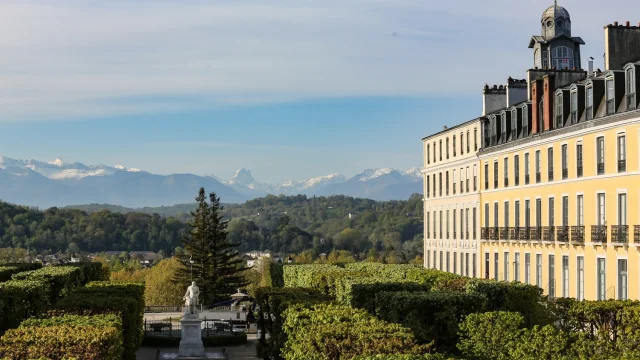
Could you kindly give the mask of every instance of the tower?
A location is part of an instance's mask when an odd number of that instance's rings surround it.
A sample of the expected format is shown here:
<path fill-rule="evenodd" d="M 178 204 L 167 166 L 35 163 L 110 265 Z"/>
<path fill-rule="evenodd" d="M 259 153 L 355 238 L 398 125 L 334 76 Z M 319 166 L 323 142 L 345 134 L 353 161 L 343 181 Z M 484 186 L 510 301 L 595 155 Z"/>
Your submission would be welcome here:
<path fill-rule="evenodd" d="M 541 19 L 541 35 L 532 37 L 528 47 L 534 49 L 534 68 L 545 70 L 581 69 L 581 61 L 579 47 L 585 43 L 580 37 L 572 37 L 571 28 L 571 20 L 569 12 L 563 7 L 558 5 L 556 1 L 553 5 L 547 8 L 543 13 Z"/>

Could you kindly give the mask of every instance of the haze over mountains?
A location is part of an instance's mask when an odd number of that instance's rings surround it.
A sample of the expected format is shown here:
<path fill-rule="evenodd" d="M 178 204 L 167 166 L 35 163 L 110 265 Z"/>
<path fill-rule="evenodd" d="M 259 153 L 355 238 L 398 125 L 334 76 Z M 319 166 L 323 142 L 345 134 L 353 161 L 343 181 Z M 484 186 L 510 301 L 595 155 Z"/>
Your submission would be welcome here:
<path fill-rule="evenodd" d="M 95 203 L 119 205 L 128 207 L 167 206 L 193 202 L 199 188 L 203 186 L 208 191 L 213 191 L 226 203 L 236 203 L 267 195 L 294 195 L 301 194 L 312 196 L 344 195 L 383 201 L 407 199 L 414 193 L 422 193 L 422 178 L 418 168 L 401 171 L 393 169 L 368 169 L 350 178 L 338 173 L 304 180 L 292 180 L 277 184 L 262 183 L 254 179 L 250 171 L 244 168 L 237 171 L 229 181 L 213 176 L 203 176 L 187 174 L 157 175 L 135 168 L 127 168 L 123 166 L 87 165 L 80 163 L 67 163 L 59 158 L 49 162 L 33 160 L 18 160 L 0 156 L 0 199 L 12 203 L 40 207 L 63 206 Z"/>

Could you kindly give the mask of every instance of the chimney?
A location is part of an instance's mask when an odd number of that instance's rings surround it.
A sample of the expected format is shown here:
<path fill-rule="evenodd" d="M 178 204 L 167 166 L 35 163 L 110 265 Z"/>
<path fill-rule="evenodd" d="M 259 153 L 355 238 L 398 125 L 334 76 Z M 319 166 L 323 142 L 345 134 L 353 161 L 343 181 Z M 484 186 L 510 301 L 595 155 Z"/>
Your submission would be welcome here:
<path fill-rule="evenodd" d="M 593 70 L 594 65 L 594 61 L 591 59 L 589 59 L 588 64 L 588 77 L 591 77 L 593 74 L 594 68 Z"/>
<path fill-rule="evenodd" d="M 549 74 L 543 77 L 543 82 L 544 92 L 543 96 L 544 102 L 544 106 L 543 110 L 544 116 L 543 130 L 546 131 L 552 130 L 554 127 L 553 115 L 554 103 L 555 98 L 554 93 L 556 89 L 555 86 L 555 82 L 556 74 Z"/>
<path fill-rule="evenodd" d="M 528 85 L 526 79 L 520 80 L 509 77 L 507 82 L 506 91 L 506 106 L 508 107 L 518 103 L 526 101 L 528 98 Z"/>
<path fill-rule="evenodd" d="M 538 133 L 539 126 L 537 125 L 542 123 L 542 119 L 539 118 L 538 106 L 542 98 L 543 90 L 542 83 L 542 79 L 536 79 L 531 82 L 531 102 L 532 108 L 531 127 L 530 132 L 532 135 Z"/>
<path fill-rule="evenodd" d="M 605 27 L 605 71 L 610 70 L 621 70 L 627 63 L 640 60 L 640 27 L 618 26 L 618 22 L 614 22 L 613 26 L 609 25 Z"/>
<path fill-rule="evenodd" d="M 506 107 L 507 100 L 506 89 L 504 86 L 500 85 L 499 87 L 495 85 L 491 88 L 486 84 L 483 90 L 483 116 Z"/>

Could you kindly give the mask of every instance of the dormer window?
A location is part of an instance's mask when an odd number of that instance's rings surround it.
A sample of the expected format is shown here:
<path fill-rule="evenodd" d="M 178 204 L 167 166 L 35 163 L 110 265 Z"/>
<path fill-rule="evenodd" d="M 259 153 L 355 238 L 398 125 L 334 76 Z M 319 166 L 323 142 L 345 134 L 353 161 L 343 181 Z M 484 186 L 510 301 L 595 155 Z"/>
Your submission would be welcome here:
<path fill-rule="evenodd" d="M 526 106 L 522 107 L 522 137 L 527 136 L 529 135 L 528 120 L 528 108 L 529 107 Z"/>
<path fill-rule="evenodd" d="M 626 70 L 626 83 L 627 109 L 628 111 L 636 109 L 636 91 L 635 74 L 635 70 L 632 66 Z"/>
<path fill-rule="evenodd" d="M 563 127 L 563 97 L 561 92 L 556 95 L 556 100 L 555 98 L 556 104 L 556 128 L 560 128 Z"/>
<path fill-rule="evenodd" d="M 511 113 L 511 139 L 514 140 L 517 138 L 517 109 L 514 108 Z"/>
<path fill-rule="evenodd" d="M 588 120 L 592 120 L 593 118 L 593 100 L 594 102 L 593 95 L 593 87 L 591 86 L 586 88 L 586 119 Z"/>
<path fill-rule="evenodd" d="M 506 142 L 507 138 L 506 137 L 506 113 L 502 115 L 501 124 L 501 138 L 503 142 Z"/>
<path fill-rule="evenodd" d="M 571 92 L 571 123 L 574 124 L 578 123 L 578 97 L 577 90 L 575 90 Z"/>
<path fill-rule="evenodd" d="M 606 113 L 607 115 L 611 115 L 615 114 L 615 90 L 614 81 L 613 77 L 606 79 Z"/>

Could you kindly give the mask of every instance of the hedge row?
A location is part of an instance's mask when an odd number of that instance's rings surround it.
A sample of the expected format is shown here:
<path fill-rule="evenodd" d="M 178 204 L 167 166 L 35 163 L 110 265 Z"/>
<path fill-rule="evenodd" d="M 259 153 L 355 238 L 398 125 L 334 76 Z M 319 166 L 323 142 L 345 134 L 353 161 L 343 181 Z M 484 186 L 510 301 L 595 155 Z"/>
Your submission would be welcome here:
<path fill-rule="evenodd" d="M 362 355 L 354 357 L 353 360 L 454 360 L 454 359 L 441 354 L 431 354 L 417 355 L 397 354 L 392 355 Z"/>
<path fill-rule="evenodd" d="M 21 321 L 29 317 L 37 315 L 49 308 L 50 304 L 50 298 L 46 284 L 41 281 L 25 280 L 20 281 L 13 280 L 0 283 L 0 335 L 9 329 L 17 328 Z"/>
<path fill-rule="evenodd" d="M 37 270 L 23 272 L 13 275 L 13 280 L 26 280 L 39 281 L 45 283 L 49 303 L 54 304 L 62 297 L 67 295 L 77 288 L 84 285 L 84 276 L 82 270 L 78 267 L 54 266 L 56 267 L 47 267 Z"/>
<path fill-rule="evenodd" d="M 376 314 L 376 294 L 383 292 L 396 292 L 400 291 L 413 292 L 423 292 L 431 290 L 431 286 L 427 284 L 423 284 L 405 281 L 401 282 L 381 282 L 380 278 L 350 278 L 343 279 L 337 283 L 336 290 L 336 298 L 341 304 L 363 309 L 374 315 Z"/>
<path fill-rule="evenodd" d="M 309 308 L 299 305 L 287 309 L 284 314 L 284 330 L 288 338 L 282 352 L 284 359 L 290 360 L 351 359 L 356 356 L 361 355 L 392 354 L 423 354 L 430 351 L 430 345 L 418 345 L 410 329 L 394 324 L 379 320 L 363 310 L 340 305 L 322 304 Z"/>
<path fill-rule="evenodd" d="M 0 267 L 0 282 L 7 281 L 11 279 L 12 275 L 20 272 L 32 270 L 36 270 L 43 267 L 41 263 L 16 263 L 12 264 L 5 264 Z"/>
<path fill-rule="evenodd" d="M 331 297 L 313 289 L 303 288 L 259 288 L 256 292 L 255 300 L 260 313 L 257 317 L 257 324 L 258 328 L 261 332 L 261 336 L 256 347 L 258 357 L 266 359 L 282 359 L 281 354 L 281 349 L 284 345 L 287 339 L 282 327 L 283 323 L 283 319 L 282 315 L 285 310 L 294 305 L 301 304 L 305 306 L 309 306 L 320 303 L 332 301 Z"/>
<path fill-rule="evenodd" d="M 144 311 L 144 284 L 127 282 L 93 282 L 59 301 L 55 308 L 49 312 L 49 316 L 60 316 L 68 314 L 79 315 L 87 315 L 110 314 L 118 315 L 121 319 L 124 351 L 122 359 L 135 359 L 135 352 L 142 342 L 143 329 L 142 331 Z"/>

